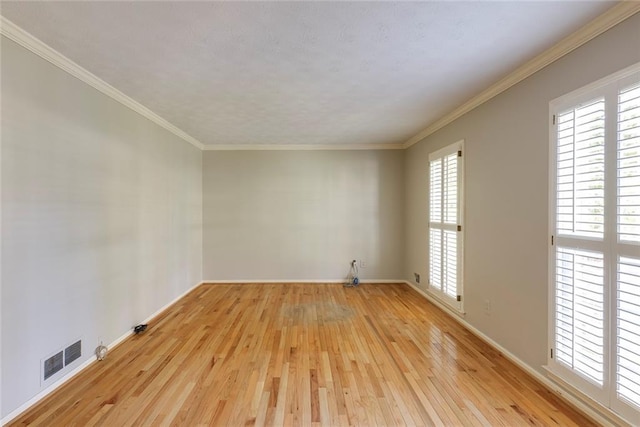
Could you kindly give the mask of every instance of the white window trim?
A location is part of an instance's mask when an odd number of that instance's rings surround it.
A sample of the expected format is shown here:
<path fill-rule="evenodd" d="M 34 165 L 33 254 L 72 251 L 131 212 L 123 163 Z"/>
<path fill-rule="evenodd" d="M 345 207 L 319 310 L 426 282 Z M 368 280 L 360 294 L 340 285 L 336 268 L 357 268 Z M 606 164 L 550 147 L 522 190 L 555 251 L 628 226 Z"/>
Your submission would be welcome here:
<path fill-rule="evenodd" d="M 447 307 L 455 314 L 464 315 L 464 235 L 465 231 L 464 216 L 464 190 L 465 184 L 464 166 L 465 162 L 464 139 L 442 148 L 429 154 L 428 158 L 429 164 L 435 159 L 444 157 L 459 151 L 463 153 L 459 159 L 458 180 L 458 212 L 457 225 L 461 226 L 462 230 L 458 232 L 458 236 L 457 243 L 458 247 L 457 272 L 458 282 L 456 288 L 457 294 L 461 296 L 461 300 L 457 301 L 447 295 L 443 292 L 432 287 L 429 279 L 427 290 L 429 294 Z M 431 230 L 430 211 L 430 205 L 427 210 L 428 230 Z M 430 234 L 428 231 L 427 237 L 428 259 L 430 256 Z M 428 277 L 430 276 L 429 262 L 426 267 L 429 272 Z M 431 175 L 428 173 L 429 179 Z M 428 199 L 430 203 L 430 197 Z"/>
<path fill-rule="evenodd" d="M 634 424 L 640 424 L 640 412 L 614 398 L 615 386 L 612 382 L 615 377 L 615 365 L 608 360 L 611 356 L 611 338 L 615 336 L 615 322 L 611 321 L 611 314 L 616 308 L 616 301 L 606 295 L 604 301 L 605 313 L 609 314 L 605 319 L 605 366 L 610 367 L 605 373 L 605 385 L 602 389 L 556 362 L 551 353 L 555 346 L 555 304 L 556 244 L 551 244 L 556 229 L 556 127 L 552 120 L 557 113 L 599 96 L 608 96 L 618 88 L 637 80 L 640 76 L 640 63 L 636 63 L 622 70 L 553 100 L 549 103 L 549 185 L 548 192 L 549 213 L 548 288 L 548 332 L 547 369 L 552 380 L 556 377 L 593 399 L 598 403 Z M 605 206 L 609 206 L 606 215 L 618 215 L 615 211 L 617 193 L 605 188 Z M 605 275 L 609 276 L 615 272 L 616 259 L 609 254 L 609 262 L 605 264 Z M 606 181 L 610 183 L 616 179 L 617 169 L 605 169 Z M 601 245 L 605 247 L 603 253 L 612 252 L 606 241 Z M 608 234 L 617 234 L 615 229 L 605 229 Z M 608 116 L 617 115 L 617 111 L 607 111 Z M 611 150 L 612 143 L 607 143 L 604 150 Z M 606 135 L 606 139 L 618 139 L 614 136 Z M 633 249 L 621 249 L 625 254 Z"/>

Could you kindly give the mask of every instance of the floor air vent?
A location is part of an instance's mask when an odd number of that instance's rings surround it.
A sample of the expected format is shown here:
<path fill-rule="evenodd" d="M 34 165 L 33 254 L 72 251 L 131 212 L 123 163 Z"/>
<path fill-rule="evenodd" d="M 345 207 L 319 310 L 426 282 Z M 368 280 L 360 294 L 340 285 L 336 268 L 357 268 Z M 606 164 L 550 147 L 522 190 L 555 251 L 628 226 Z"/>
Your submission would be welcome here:
<path fill-rule="evenodd" d="M 63 353 L 62 351 L 45 360 L 44 363 L 44 379 L 47 379 L 56 373 L 63 369 Z"/>
<path fill-rule="evenodd" d="M 81 357 L 81 342 L 80 340 L 67 347 L 64 351 L 64 360 L 65 366 L 68 365 L 77 359 Z"/>

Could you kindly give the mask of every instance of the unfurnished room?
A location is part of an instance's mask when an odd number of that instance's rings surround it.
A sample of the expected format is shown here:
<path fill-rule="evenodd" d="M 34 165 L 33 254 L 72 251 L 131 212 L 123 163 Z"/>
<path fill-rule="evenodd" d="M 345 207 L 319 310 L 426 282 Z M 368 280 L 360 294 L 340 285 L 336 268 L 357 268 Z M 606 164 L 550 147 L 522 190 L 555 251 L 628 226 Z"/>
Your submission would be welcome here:
<path fill-rule="evenodd" d="M 8 426 L 640 426 L 640 2 L 607 0 L 489 1 L 0 1 L 0 424 Z"/>

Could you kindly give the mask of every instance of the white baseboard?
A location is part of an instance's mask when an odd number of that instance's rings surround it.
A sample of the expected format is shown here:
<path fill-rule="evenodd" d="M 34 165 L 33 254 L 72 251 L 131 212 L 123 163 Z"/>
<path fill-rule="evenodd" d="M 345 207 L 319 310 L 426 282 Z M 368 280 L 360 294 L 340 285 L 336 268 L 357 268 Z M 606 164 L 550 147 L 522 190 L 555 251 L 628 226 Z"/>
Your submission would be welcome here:
<path fill-rule="evenodd" d="M 360 279 L 359 283 L 366 284 L 400 284 L 404 283 L 404 280 L 400 280 L 378 279 Z M 346 279 L 339 282 L 341 283 L 345 283 Z"/>
<path fill-rule="evenodd" d="M 5 425 L 16 418 L 63 385 L 91 365 L 97 361 L 97 357 L 92 356 L 74 369 L 66 374 L 54 383 L 47 387 L 29 400 L 0 420 L 0 425 Z M 146 323 L 154 318 L 188 294 L 204 282 L 200 282 L 183 293 L 146 318 L 142 323 Z M 132 335 L 133 331 L 129 330 L 108 345 L 108 349 L 112 349 Z"/>
<path fill-rule="evenodd" d="M 441 309 L 470 332 L 491 346 L 505 357 L 534 378 L 549 390 L 564 401 L 595 421 L 604 426 L 614 427 L 625 421 L 618 415 L 607 409 L 604 411 L 595 408 L 587 402 L 575 396 L 568 390 L 546 377 L 489 337 L 470 324 L 462 317 L 440 302 L 430 294 L 413 283 L 407 280 L 403 281 L 432 303 Z"/>
<path fill-rule="evenodd" d="M 202 284 L 240 284 L 244 283 L 249 284 L 255 284 L 288 283 L 314 284 L 335 283 L 346 283 L 348 279 L 344 278 L 343 279 L 309 280 L 310 279 L 290 280 L 258 280 L 254 279 L 244 280 L 203 280 Z M 360 279 L 360 283 L 366 284 L 369 283 L 391 284 L 402 283 L 407 283 L 404 279 L 393 280 L 385 279 Z"/>

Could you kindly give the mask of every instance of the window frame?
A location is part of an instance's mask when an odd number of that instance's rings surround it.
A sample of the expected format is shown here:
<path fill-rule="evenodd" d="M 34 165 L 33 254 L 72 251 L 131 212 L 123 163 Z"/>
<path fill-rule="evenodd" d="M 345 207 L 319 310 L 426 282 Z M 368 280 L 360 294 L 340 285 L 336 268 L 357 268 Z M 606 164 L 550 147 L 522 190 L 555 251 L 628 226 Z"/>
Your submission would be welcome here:
<path fill-rule="evenodd" d="M 618 220 L 618 168 L 617 164 L 618 96 L 620 90 L 640 81 L 640 63 L 636 63 L 620 71 L 551 101 L 549 105 L 549 154 L 548 221 L 550 241 L 548 253 L 548 337 L 547 368 L 552 379 L 556 377 L 568 385 L 575 388 L 604 407 L 631 421 L 640 422 L 640 405 L 624 402 L 617 396 L 616 387 L 615 339 L 617 335 L 617 303 L 616 294 L 618 280 L 616 274 L 620 258 L 627 256 L 638 259 L 638 255 L 633 252 L 640 250 L 640 246 L 633 243 L 621 242 L 617 228 Z M 557 132 L 555 118 L 560 114 L 597 98 L 605 98 L 604 163 L 605 167 L 604 176 L 604 238 L 558 236 L 557 231 Z M 604 328 L 604 378 L 602 388 L 574 371 L 566 367 L 555 359 L 556 325 L 556 254 L 559 242 L 570 243 L 572 239 L 583 242 L 583 246 L 562 246 L 575 249 L 599 251 L 604 257 Z"/>
<path fill-rule="evenodd" d="M 428 192 L 427 223 L 428 227 L 427 234 L 427 250 L 428 292 L 439 301 L 460 314 L 464 314 L 464 218 L 464 140 L 460 140 L 428 154 Z M 432 228 L 431 213 L 431 162 L 439 159 L 443 160 L 450 155 L 458 152 L 462 153 L 457 158 L 457 224 L 437 229 L 443 230 L 457 228 L 456 233 L 456 247 L 457 251 L 456 264 L 456 294 L 460 297 L 459 300 L 450 296 L 442 289 L 438 289 L 431 284 L 431 232 Z M 444 184 L 441 194 L 441 203 L 444 203 Z"/>

